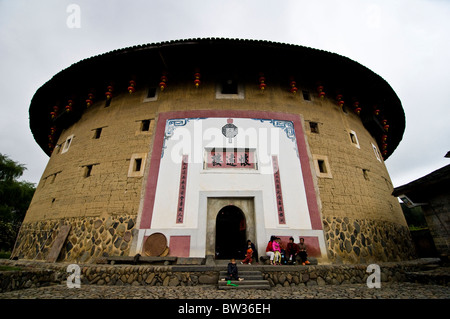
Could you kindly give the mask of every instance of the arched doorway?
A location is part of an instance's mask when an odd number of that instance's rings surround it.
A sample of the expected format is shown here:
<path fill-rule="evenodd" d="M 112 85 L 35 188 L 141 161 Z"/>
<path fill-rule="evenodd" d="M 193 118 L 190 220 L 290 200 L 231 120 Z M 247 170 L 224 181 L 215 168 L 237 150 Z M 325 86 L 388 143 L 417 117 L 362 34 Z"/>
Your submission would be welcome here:
<path fill-rule="evenodd" d="M 229 259 L 234 258 L 239 259 L 244 257 L 244 251 L 246 243 L 246 221 L 244 213 L 237 207 L 233 205 L 229 205 L 222 208 L 217 215 L 216 220 L 216 229 L 215 252 L 216 259 Z"/>

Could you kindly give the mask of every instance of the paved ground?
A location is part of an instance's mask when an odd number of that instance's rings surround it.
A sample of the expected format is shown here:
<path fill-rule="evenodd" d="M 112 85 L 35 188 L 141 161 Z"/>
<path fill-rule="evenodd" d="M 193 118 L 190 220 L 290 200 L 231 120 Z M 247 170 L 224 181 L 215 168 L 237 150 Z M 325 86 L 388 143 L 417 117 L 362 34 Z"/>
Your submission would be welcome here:
<path fill-rule="evenodd" d="M 287 287 L 275 287 L 270 290 L 218 290 L 216 286 L 172 287 L 137 286 L 80 285 L 82 287 L 69 289 L 66 285 L 57 285 L 46 287 L 24 289 L 10 292 L 0 293 L 0 299 L 350 299 L 360 298 L 379 299 L 450 299 L 450 287 L 439 285 L 433 285 L 404 282 L 400 283 L 383 283 L 380 289 L 374 288 L 370 289 L 364 284 L 332 285 L 307 287 L 303 286 Z"/>

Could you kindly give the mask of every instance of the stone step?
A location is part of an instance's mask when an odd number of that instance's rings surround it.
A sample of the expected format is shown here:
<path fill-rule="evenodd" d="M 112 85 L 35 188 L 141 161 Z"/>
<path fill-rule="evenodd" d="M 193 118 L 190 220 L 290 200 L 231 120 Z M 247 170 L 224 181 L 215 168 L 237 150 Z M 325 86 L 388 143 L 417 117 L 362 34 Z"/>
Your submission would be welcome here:
<path fill-rule="evenodd" d="M 258 271 L 239 271 L 239 277 L 243 278 L 247 280 L 262 280 L 263 278 L 262 273 Z M 219 275 L 219 279 L 225 278 L 227 276 L 227 272 L 225 271 L 221 271 Z"/>
<path fill-rule="evenodd" d="M 270 289 L 270 283 L 266 280 L 251 280 L 235 281 L 231 281 L 230 283 L 238 286 L 228 285 L 228 281 L 223 281 L 219 280 L 218 287 L 218 289 L 266 289 Z"/>
<path fill-rule="evenodd" d="M 254 284 L 252 285 L 265 284 L 269 282 L 266 280 L 245 280 L 245 279 L 241 281 L 231 280 L 230 282 L 231 284 L 244 285 L 249 285 Z M 219 285 L 227 285 L 228 281 L 219 280 Z"/>
<path fill-rule="evenodd" d="M 270 284 L 268 280 L 264 280 L 261 271 L 247 270 L 239 270 L 239 277 L 245 279 L 241 281 L 237 281 L 233 280 L 229 283 L 234 284 L 238 286 L 228 285 L 228 280 L 220 280 L 227 276 L 227 271 L 220 271 L 218 285 L 218 289 L 270 289 Z"/>
<path fill-rule="evenodd" d="M 236 287 L 237 286 L 226 286 L 228 285 L 223 286 L 219 286 L 218 289 L 224 290 L 235 289 L 251 289 L 266 290 L 270 290 L 270 284 L 268 283 L 265 285 L 240 285 Z"/>
<path fill-rule="evenodd" d="M 239 277 L 242 278 L 247 281 L 254 280 L 263 280 L 263 279 L 262 275 L 250 275 L 240 274 L 239 272 Z M 226 275 L 222 276 L 219 276 L 219 280 L 227 277 L 226 276 Z"/>

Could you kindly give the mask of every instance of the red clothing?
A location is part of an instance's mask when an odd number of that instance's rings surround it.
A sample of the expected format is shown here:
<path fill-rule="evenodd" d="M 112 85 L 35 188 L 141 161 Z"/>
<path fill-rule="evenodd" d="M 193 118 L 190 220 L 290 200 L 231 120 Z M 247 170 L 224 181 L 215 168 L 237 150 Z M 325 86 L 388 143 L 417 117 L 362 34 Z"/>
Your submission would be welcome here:
<path fill-rule="evenodd" d="M 250 247 L 248 250 L 247 248 L 247 253 L 245 259 L 241 262 L 244 263 L 251 263 L 252 261 L 253 250 Z"/>
<path fill-rule="evenodd" d="M 298 254 L 300 250 L 299 249 L 298 245 L 294 243 L 288 243 L 287 246 L 287 254 L 288 256 L 293 255 L 294 255 Z"/>
<path fill-rule="evenodd" d="M 269 242 L 266 248 L 266 252 L 273 251 L 272 242 L 273 241 L 269 241 Z"/>

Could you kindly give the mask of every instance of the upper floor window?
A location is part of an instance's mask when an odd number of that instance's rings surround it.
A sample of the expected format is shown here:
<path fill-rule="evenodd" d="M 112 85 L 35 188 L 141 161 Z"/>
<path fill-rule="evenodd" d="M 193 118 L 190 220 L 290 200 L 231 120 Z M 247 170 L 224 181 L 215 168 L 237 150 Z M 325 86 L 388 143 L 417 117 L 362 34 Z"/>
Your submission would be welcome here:
<path fill-rule="evenodd" d="M 218 83 L 216 89 L 216 99 L 244 99 L 244 89 L 243 85 L 236 80 L 234 79 L 228 78 Z"/>
<path fill-rule="evenodd" d="M 73 140 L 74 136 L 75 135 L 71 135 L 67 137 L 65 142 L 62 148 L 61 153 L 61 154 L 66 153 L 69 149 Z"/>

